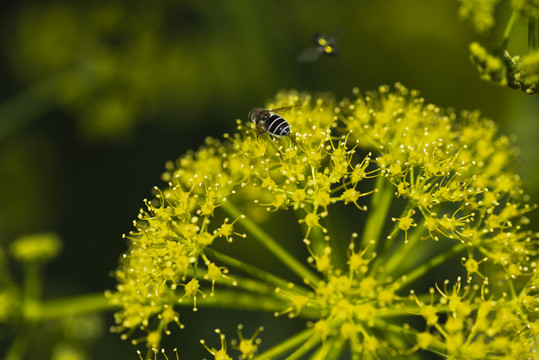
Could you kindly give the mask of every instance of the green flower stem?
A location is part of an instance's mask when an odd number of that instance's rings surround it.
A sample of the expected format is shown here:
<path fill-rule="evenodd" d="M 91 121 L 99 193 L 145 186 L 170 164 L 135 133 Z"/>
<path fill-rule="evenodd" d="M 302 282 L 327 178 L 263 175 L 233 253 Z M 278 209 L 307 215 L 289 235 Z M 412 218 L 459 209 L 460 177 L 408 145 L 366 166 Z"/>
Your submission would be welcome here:
<path fill-rule="evenodd" d="M 381 309 L 375 314 L 378 319 L 393 319 L 397 317 L 401 317 L 406 316 L 415 315 L 419 313 L 422 308 L 417 305 L 411 303 L 406 305 L 406 307 L 396 307 L 398 308 L 388 306 Z M 431 299 L 429 298 L 427 301 Z M 420 297 L 420 295 L 417 296 Z"/>
<path fill-rule="evenodd" d="M 539 47 L 539 19 L 535 19 L 535 36 L 534 34 L 535 40 L 535 45 L 533 49 L 533 50 L 537 50 Z"/>
<path fill-rule="evenodd" d="M 375 328 L 376 328 L 386 333 L 390 333 L 398 337 L 411 344 L 415 344 L 415 334 L 411 331 L 404 328 L 400 326 L 382 321 L 375 317 Z M 445 354 L 447 350 L 446 349 L 445 344 L 435 339 L 427 350 L 428 350 L 434 353 L 441 354 Z"/>
<path fill-rule="evenodd" d="M 528 51 L 532 51 L 536 49 L 537 49 L 537 34 L 538 28 L 537 30 L 538 20 L 535 19 L 530 17 L 528 20 Z"/>
<path fill-rule="evenodd" d="M 29 87 L 1 103 L 0 104 L 0 139 L 8 135 L 32 120 L 52 109 L 54 105 L 54 100 L 57 95 L 58 84 L 62 81 L 69 71 L 62 73 L 37 83 Z"/>
<path fill-rule="evenodd" d="M 394 193 L 393 185 L 382 176 L 379 176 L 376 181 L 375 188 L 378 191 L 373 195 L 371 205 L 367 211 L 368 217 L 364 229 L 360 249 L 365 249 L 369 244 L 371 240 L 375 240 L 378 244 L 380 240 L 380 235 L 384 227 L 384 223 L 386 219 Z"/>
<path fill-rule="evenodd" d="M 270 349 L 260 354 L 253 359 L 256 360 L 265 360 L 274 359 L 287 352 L 298 347 L 305 342 L 314 335 L 314 328 L 308 328 L 293 336 L 282 342 Z"/>
<path fill-rule="evenodd" d="M 434 268 L 435 268 L 447 260 L 453 257 L 465 249 L 459 242 L 452 247 L 434 257 L 430 260 L 422 265 L 409 272 L 403 280 L 403 281 L 399 283 L 399 288 L 403 288 L 417 279 L 421 277 Z"/>
<path fill-rule="evenodd" d="M 275 294 L 275 286 L 259 280 L 246 277 L 239 276 L 235 274 L 230 277 L 232 279 L 224 278 L 216 279 L 214 284 L 238 290 L 239 289 L 244 290 L 248 292 L 262 294 Z M 201 280 L 209 283 L 214 282 L 206 276 L 207 272 L 205 269 L 201 269 L 199 268 L 197 272 L 203 276 Z M 188 270 L 188 274 L 190 273 Z"/>
<path fill-rule="evenodd" d="M 289 302 L 280 298 L 259 294 L 247 293 L 239 291 L 220 289 L 216 289 L 214 296 L 197 296 L 197 307 L 232 309 L 274 313 L 275 312 L 281 312 L 289 306 Z M 315 319 L 320 316 L 319 311 L 311 308 L 304 308 L 298 316 L 308 319 Z M 184 297 L 181 303 L 182 306 L 193 307 L 193 297 Z"/>
<path fill-rule="evenodd" d="M 412 239 L 412 236 L 407 237 L 409 243 L 405 244 L 403 239 L 396 249 L 393 249 L 396 239 L 400 239 L 400 236 L 395 236 L 399 226 L 399 222 L 397 220 L 391 230 L 392 237 L 386 238 L 384 242 L 383 247 L 377 255 L 374 263 L 371 267 L 370 272 L 371 273 L 375 272 L 383 261 L 387 261 L 390 262 L 393 258 L 395 256 L 400 253 L 400 249 L 401 249 L 405 246 L 413 245 L 415 239 Z M 412 206 L 410 202 L 401 213 L 400 218 L 407 216 Z M 413 229 L 413 234 L 415 235 L 417 228 Z M 392 248 L 393 252 L 391 254 Z M 388 272 L 386 267 L 386 272 Z"/>
<path fill-rule="evenodd" d="M 198 268 L 197 273 L 198 279 L 203 282 L 210 283 L 214 282 L 218 285 L 235 289 L 236 291 L 240 289 L 251 293 L 264 294 L 266 295 L 271 294 L 277 294 L 277 298 L 279 296 L 275 291 L 275 284 L 271 284 L 251 278 L 239 276 L 235 274 L 227 278 L 223 277 L 212 281 L 207 275 L 207 269 L 202 268 Z M 186 276 L 191 278 L 195 277 L 194 270 L 189 268 L 186 273 Z M 307 290 L 301 288 L 300 291 L 305 291 L 305 295 L 307 294 Z M 287 283 L 283 280 L 283 284 Z"/>
<path fill-rule="evenodd" d="M 27 320 L 34 320 L 40 315 L 40 306 L 39 299 L 41 298 L 42 290 L 42 280 L 40 274 L 40 266 L 37 262 L 24 263 L 24 292 L 23 309 L 24 315 Z"/>
<path fill-rule="evenodd" d="M 514 9 L 512 13 L 505 30 L 503 36 L 503 38 L 501 47 L 504 51 L 507 47 L 512 30 L 515 22 L 519 15 L 519 14 L 518 10 Z"/>
<path fill-rule="evenodd" d="M 387 274 L 390 274 L 398 268 L 403 262 L 412 252 L 417 244 L 418 244 L 419 240 L 424 233 L 424 227 L 418 227 L 412 232 L 408 238 L 408 242 L 406 245 L 403 241 L 401 244 L 388 258 L 388 260 L 384 267 Z"/>
<path fill-rule="evenodd" d="M 328 216 L 324 221 L 324 225 L 328 231 L 329 237 L 330 235 L 330 240 L 328 245 L 332 248 L 332 262 L 336 268 L 341 269 L 344 271 L 346 270 L 346 259 L 345 261 L 346 248 L 343 241 L 340 241 L 339 237 L 335 233 L 333 225 Z"/>
<path fill-rule="evenodd" d="M 359 351 L 357 351 L 358 347 L 361 346 L 361 345 L 357 336 L 352 336 L 352 337 L 350 340 L 350 346 L 351 360 L 360 360 L 363 358 L 362 357 Z"/>
<path fill-rule="evenodd" d="M 105 310 L 112 310 L 113 308 L 103 293 L 82 296 L 57 300 L 39 302 L 39 298 L 41 294 L 41 290 L 40 286 L 36 287 L 36 281 L 39 282 L 39 275 L 35 272 L 40 270 L 38 264 L 27 264 L 27 271 L 25 287 L 24 317 L 32 323 L 52 319 L 59 319 L 89 313 L 101 312 Z M 28 346 L 32 326 L 25 328 L 18 333 L 6 354 L 5 360 L 21 360 Z"/>
<path fill-rule="evenodd" d="M 345 342 L 339 336 L 333 336 L 326 340 L 323 346 L 319 348 L 317 352 L 310 358 L 313 360 L 335 360 L 339 358 L 344 349 Z"/>
<path fill-rule="evenodd" d="M 302 359 L 304 355 L 313 349 L 317 346 L 322 342 L 322 338 L 317 334 L 315 333 L 295 351 L 285 359 L 290 360 Z M 338 329 L 344 321 L 342 318 L 333 318 L 328 324 L 331 329 L 334 330 Z"/>
<path fill-rule="evenodd" d="M 62 318 L 84 314 L 113 310 L 117 308 L 110 304 L 109 299 L 102 293 L 97 293 L 95 294 L 90 294 L 68 298 L 46 301 L 41 303 L 41 307 L 38 320 L 44 320 Z"/>
<path fill-rule="evenodd" d="M 340 191 L 341 190 L 348 188 L 346 187 L 352 184 L 352 181 L 350 180 L 346 181 L 345 181 L 339 185 L 335 187 L 331 188 L 330 193 L 330 194 L 334 194 Z"/>
<path fill-rule="evenodd" d="M 286 360 L 293 360 L 302 359 L 306 353 L 307 353 L 315 348 L 320 344 L 322 340 L 318 335 L 314 334 L 308 339 L 308 340 L 298 347 L 297 346 L 297 350 L 287 357 Z"/>
<path fill-rule="evenodd" d="M 31 333 L 31 329 L 26 328 L 26 329 L 17 332 L 17 334 L 6 354 L 4 360 L 18 360 L 22 359 L 27 348 L 30 340 Z"/>
<path fill-rule="evenodd" d="M 513 299 L 517 299 L 518 297 L 518 296 L 515 289 L 513 282 L 509 282 L 509 286 L 511 294 L 511 296 Z"/>
<path fill-rule="evenodd" d="M 289 282 L 281 278 L 274 275 L 242 261 L 219 252 L 206 246 L 203 252 L 213 259 L 220 262 L 235 268 L 236 269 L 244 272 L 264 281 L 269 284 L 285 289 L 289 288 Z M 302 295 L 306 295 L 309 291 L 306 289 L 296 285 L 293 290 Z M 258 291 L 268 290 L 262 286 L 259 286 Z M 262 285 L 268 286 L 265 284 L 259 284 Z M 271 289 L 274 293 L 274 288 Z"/>
<path fill-rule="evenodd" d="M 237 208 L 227 201 L 222 206 L 223 209 L 234 218 L 240 218 L 239 222 L 253 235 L 253 238 L 260 242 L 264 246 L 279 260 L 291 270 L 305 281 L 315 284 L 318 283 L 319 279 L 311 270 L 296 259 L 253 221 L 246 217 L 240 219 L 241 213 Z"/>
<path fill-rule="evenodd" d="M 311 228 L 308 236 L 310 243 L 310 247 L 314 254 L 318 255 L 322 255 L 324 252 L 324 248 L 329 244 L 324 238 L 325 235 L 321 229 L 316 227 L 317 228 Z M 329 221 L 324 221 L 324 226 L 326 226 Z"/>

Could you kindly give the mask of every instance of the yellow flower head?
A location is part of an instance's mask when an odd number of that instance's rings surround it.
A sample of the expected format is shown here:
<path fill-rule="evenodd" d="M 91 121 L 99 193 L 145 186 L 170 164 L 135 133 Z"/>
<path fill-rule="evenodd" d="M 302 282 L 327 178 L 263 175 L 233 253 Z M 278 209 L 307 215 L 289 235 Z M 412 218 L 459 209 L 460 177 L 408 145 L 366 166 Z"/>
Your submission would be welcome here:
<path fill-rule="evenodd" d="M 337 101 L 329 94 L 315 95 L 293 91 L 281 92 L 264 107 L 288 122 L 292 133 L 280 137 L 269 124 L 238 121 L 237 132 L 220 140 L 206 139 L 205 145 L 169 164 L 163 178 L 167 183 L 145 205 L 127 238 L 131 241 L 117 271 L 118 288 L 108 296 L 121 309 L 116 315 L 119 331 L 151 330 L 155 317 L 163 330 L 171 322 L 179 323 L 178 305 L 201 306 L 209 305 L 241 309 L 256 309 L 310 319 L 312 325 L 298 339 L 313 338 L 305 343 L 314 348 L 321 342 L 320 359 L 349 340 L 352 351 L 373 357 L 431 349 L 456 357 L 466 353 L 494 355 L 506 347 L 500 337 L 517 339 L 510 353 L 516 356 L 531 351 L 525 333 L 536 315 L 536 290 L 525 283 L 536 274 L 538 236 L 522 229 L 523 215 L 533 208 L 526 204 L 519 177 L 512 169 L 516 153 L 507 137 L 498 135 L 496 125 L 476 111 L 457 113 L 426 103 L 419 93 L 398 84 L 392 89 L 386 85 L 363 95 L 355 88 L 352 97 Z M 468 274 L 450 290 L 433 290 L 447 278 L 436 269 L 453 260 L 455 274 Z M 296 279 L 283 278 L 260 268 L 271 259 L 276 261 L 272 267 L 288 269 Z M 254 355 L 256 335 L 238 347 L 247 359 Z M 423 317 L 425 326 L 411 331 L 402 317 Z M 298 259 L 287 250 L 303 243 L 308 247 L 304 259 Z M 226 254 L 230 241 L 249 250 L 247 254 Z M 214 357 L 228 358 L 222 334 L 222 350 L 208 349 Z M 407 293 L 418 284 L 430 291 Z M 418 342 L 410 350 L 402 347 L 412 341 Z M 499 328 L 494 319 L 508 325 Z"/>

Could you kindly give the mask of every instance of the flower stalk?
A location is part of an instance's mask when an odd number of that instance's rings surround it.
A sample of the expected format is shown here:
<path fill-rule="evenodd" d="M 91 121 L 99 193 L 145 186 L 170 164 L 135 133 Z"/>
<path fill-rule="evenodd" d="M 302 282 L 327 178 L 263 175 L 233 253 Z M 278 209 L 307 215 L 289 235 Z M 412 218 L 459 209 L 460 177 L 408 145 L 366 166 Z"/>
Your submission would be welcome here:
<path fill-rule="evenodd" d="M 295 258 L 254 222 L 247 218 L 243 218 L 240 222 L 253 237 L 253 239 L 258 241 L 280 261 L 302 279 L 306 282 L 317 283 L 318 279 L 314 273 Z M 229 202 L 225 202 L 222 207 L 231 217 L 239 218 L 241 214 L 238 209 Z"/>
<path fill-rule="evenodd" d="M 383 176 L 376 179 L 375 189 L 377 189 L 372 198 L 371 209 L 368 213 L 367 218 L 360 245 L 361 248 L 367 248 L 372 240 L 379 245 L 381 242 L 381 234 L 384 228 L 384 224 L 387 220 L 389 211 L 394 195 L 394 190 Z"/>

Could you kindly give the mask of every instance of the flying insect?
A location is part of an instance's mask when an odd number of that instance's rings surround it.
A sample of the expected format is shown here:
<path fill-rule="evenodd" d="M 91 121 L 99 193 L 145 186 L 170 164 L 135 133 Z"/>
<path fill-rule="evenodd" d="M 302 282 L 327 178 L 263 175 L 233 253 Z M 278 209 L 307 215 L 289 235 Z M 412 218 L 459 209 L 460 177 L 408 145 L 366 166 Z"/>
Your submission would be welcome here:
<path fill-rule="evenodd" d="M 311 62 L 316 60 L 322 55 L 332 58 L 338 54 L 338 49 L 334 38 L 321 33 L 317 33 L 312 37 L 313 46 L 305 50 L 297 56 L 297 61 L 301 63 L 307 62 Z"/>

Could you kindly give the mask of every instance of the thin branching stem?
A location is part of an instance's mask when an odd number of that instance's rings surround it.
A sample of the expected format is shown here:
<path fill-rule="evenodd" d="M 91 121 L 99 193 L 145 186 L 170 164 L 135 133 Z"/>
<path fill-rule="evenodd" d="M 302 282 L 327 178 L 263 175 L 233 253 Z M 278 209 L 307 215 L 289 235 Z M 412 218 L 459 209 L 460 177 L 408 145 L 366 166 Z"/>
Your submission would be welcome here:
<path fill-rule="evenodd" d="M 294 257 L 287 251 L 273 238 L 260 227 L 257 223 L 246 217 L 245 217 L 237 221 L 242 224 L 245 228 L 253 237 L 256 240 L 270 251 L 280 261 L 305 281 L 316 284 L 320 280 L 313 272 Z M 239 218 L 241 216 L 241 212 L 233 205 L 229 202 L 225 202 L 222 207 L 228 214 L 235 218 Z"/>
<path fill-rule="evenodd" d="M 368 215 L 361 240 L 361 244 L 360 248 L 363 249 L 367 247 L 372 239 L 378 243 L 380 242 L 380 235 L 384 227 L 384 223 L 386 220 L 394 194 L 393 185 L 382 176 L 379 176 L 376 181 L 375 187 L 378 191 L 373 195 L 372 200 L 371 207 L 369 208 Z"/>
<path fill-rule="evenodd" d="M 225 289 L 217 289 L 213 296 L 205 296 L 197 297 L 197 307 L 231 309 L 256 311 L 273 313 L 283 311 L 289 304 L 288 302 L 275 296 L 271 297 L 265 294 L 249 293 Z M 319 314 L 317 310 L 310 308 L 304 308 L 298 316 L 309 319 L 316 319 Z M 180 304 L 187 307 L 193 307 L 193 297 L 185 297 Z"/>
<path fill-rule="evenodd" d="M 43 301 L 40 306 L 39 319 L 40 320 L 54 319 L 93 313 L 115 309 L 116 307 L 110 304 L 110 302 L 103 293 L 97 293 L 93 294 L 89 294 L 61 299 Z"/>
<path fill-rule="evenodd" d="M 435 268 L 464 250 L 464 247 L 459 242 L 452 247 L 434 257 L 430 260 L 422 265 L 419 266 L 413 270 L 408 273 L 403 281 L 399 285 L 400 289 L 405 287 L 424 275 L 431 270 Z"/>
<path fill-rule="evenodd" d="M 399 223 L 397 219 L 391 231 L 391 237 L 386 237 L 384 241 L 383 246 L 380 252 L 377 256 L 376 261 L 371 268 L 371 272 L 377 269 L 381 262 L 388 259 L 391 261 L 393 257 L 397 255 L 398 251 L 396 249 L 390 257 L 390 253 L 394 245 L 396 240 L 402 238 L 395 233 L 398 231 Z M 407 244 L 403 239 L 401 244 L 398 245 L 399 249 L 406 245 L 412 246 L 416 240 L 415 235 L 418 230 L 414 229 L 415 230 L 411 231 L 414 237 L 410 236 Z M 406 217 L 412 208 L 414 206 L 409 202 L 401 214 L 400 218 Z M 386 272 L 390 272 L 386 270 Z M 412 244 L 409 243 L 412 242 Z"/>
<path fill-rule="evenodd" d="M 413 230 L 408 238 L 408 243 L 402 242 L 387 259 L 388 259 L 384 266 L 386 274 L 390 274 L 402 264 L 404 259 L 406 259 L 412 253 L 425 231 L 423 227 L 419 227 Z"/>
<path fill-rule="evenodd" d="M 267 360 L 276 358 L 296 348 L 307 341 L 307 340 L 313 336 L 314 332 L 314 328 L 308 328 L 282 342 L 268 350 L 256 356 L 255 360 Z"/>
<path fill-rule="evenodd" d="M 528 20 L 528 51 L 531 52 L 537 49 L 537 34 L 538 20 L 532 17 L 531 16 Z"/>
<path fill-rule="evenodd" d="M 28 123 L 51 110 L 55 104 L 55 99 L 58 95 L 58 89 L 60 82 L 64 80 L 67 76 L 73 76 L 74 67 L 64 72 L 59 73 L 33 84 L 9 98 L 4 100 L 0 104 L 0 132 L 0 139 L 1 139 L 16 131 Z"/>
<path fill-rule="evenodd" d="M 513 10 L 513 11 L 505 29 L 502 42 L 501 47 L 504 51 L 507 47 L 511 33 L 513 29 L 514 24 L 519 15 L 518 10 Z"/>
<path fill-rule="evenodd" d="M 21 360 L 23 357 L 28 347 L 30 342 L 31 333 L 31 329 L 27 328 L 23 331 L 19 331 L 16 336 L 8 350 L 5 356 L 4 360 Z"/>
<path fill-rule="evenodd" d="M 205 248 L 204 252 L 213 259 L 235 268 L 236 269 L 244 272 L 266 282 L 265 285 L 269 284 L 278 287 L 287 288 L 289 284 L 288 281 L 242 261 L 219 252 L 213 249 L 209 248 Z M 308 290 L 301 288 L 301 286 L 295 286 L 294 290 L 298 293 L 303 295 L 307 294 Z"/>

